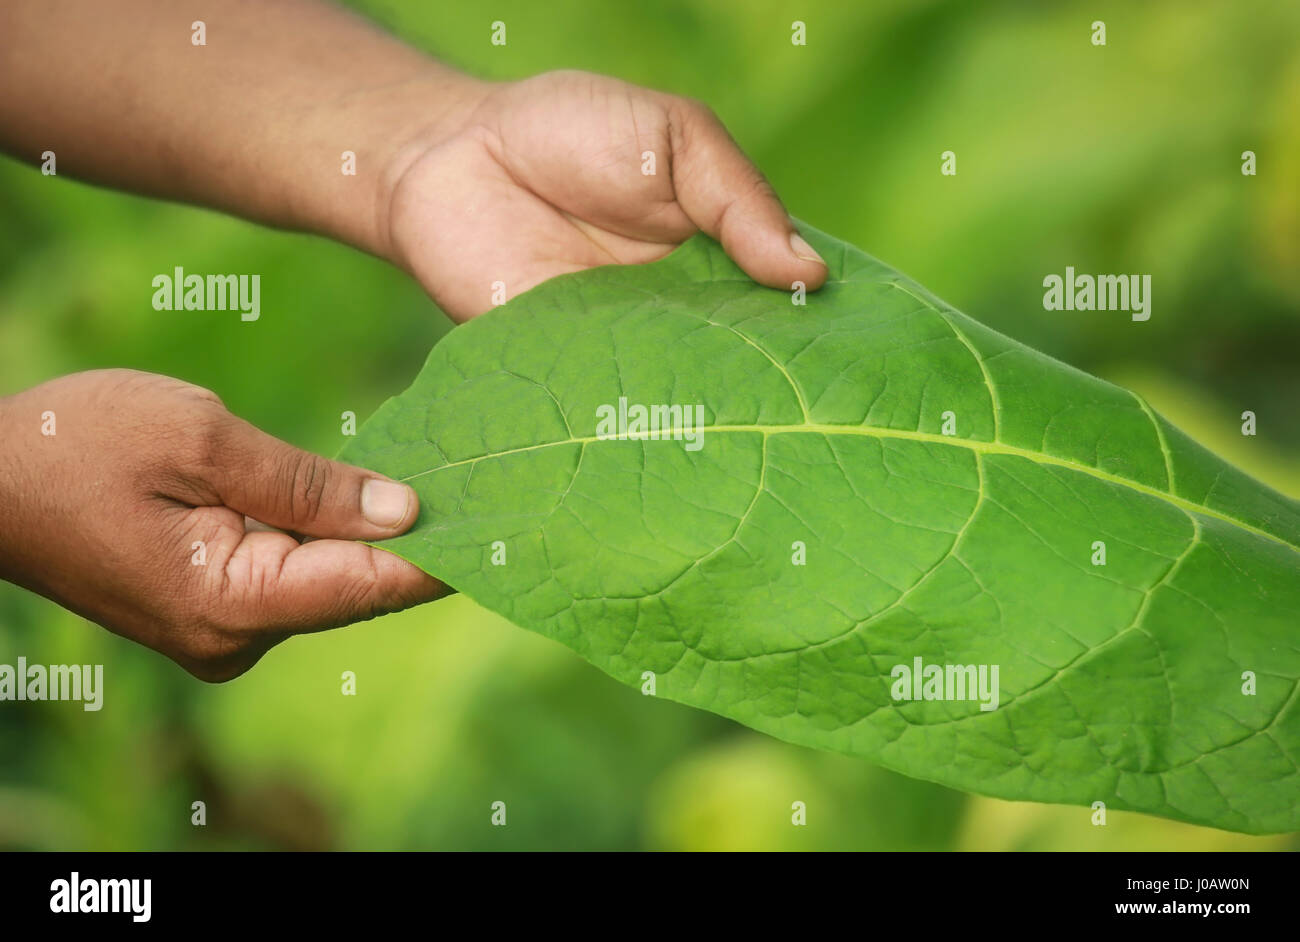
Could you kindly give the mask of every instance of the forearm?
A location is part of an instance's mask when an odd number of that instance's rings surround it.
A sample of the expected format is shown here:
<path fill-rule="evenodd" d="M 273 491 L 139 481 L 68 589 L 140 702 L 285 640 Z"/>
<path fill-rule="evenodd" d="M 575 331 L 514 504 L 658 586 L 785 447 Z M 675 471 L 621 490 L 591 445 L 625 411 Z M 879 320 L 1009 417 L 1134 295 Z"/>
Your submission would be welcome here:
<path fill-rule="evenodd" d="M 212 206 L 274 225 L 324 233 L 379 255 L 387 255 L 386 193 L 404 147 L 457 121 L 482 93 L 482 85 L 439 64 L 335 6 L 305 0 L 6 0 L 0 13 L 0 146 L 22 159 L 38 163 L 44 151 L 54 151 L 59 172 L 152 195 Z M 343 174 L 342 152 L 356 153 L 356 175 Z M 205 23 L 206 45 L 192 44 L 192 23 Z"/>

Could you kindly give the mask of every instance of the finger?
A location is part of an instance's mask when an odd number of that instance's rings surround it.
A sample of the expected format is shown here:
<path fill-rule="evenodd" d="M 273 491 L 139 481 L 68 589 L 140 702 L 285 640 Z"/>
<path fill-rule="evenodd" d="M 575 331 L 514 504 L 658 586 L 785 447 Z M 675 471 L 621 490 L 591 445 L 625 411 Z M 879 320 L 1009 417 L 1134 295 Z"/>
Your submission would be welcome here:
<path fill-rule="evenodd" d="M 227 414 L 218 419 L 211 446 L 199 474 L 220 503 L 265 524 L 313 537 L 352 540 L 389 538 L 407 530 L 418 516 L 418 498 L 413 489 L 376 473 L 331 460 L 294 447 L 267 434 L 236 417 Z"/>
<path fill-rule="evenodd" d="M 698 227 L 719 241 L 730 257 L 749 275 L 765 286 L 789 290 L 793 282 L 802 281 L 808 289 L 820 288 L 827 275 L 827 266 L 815 250 L 802 238 L 769 183 L 743 153 L 711 110 L 694 102 L 676 100 L 670 111 L 673 130 L 673 176 L 677 202 Z"/>
<path fill-rule="evenodd" d="M 319 540 L 302 545 L 286 534 L 267 532 L 247 532 L 225 565 L 227 600 L 232 608 L 230 620 L 235 629 L 261 634 L 280 635 L 317 631 L 342 626 L 426 602 L 449 593 L 446 586 L 396 555 L 364 544 L 339 540 Z"/>

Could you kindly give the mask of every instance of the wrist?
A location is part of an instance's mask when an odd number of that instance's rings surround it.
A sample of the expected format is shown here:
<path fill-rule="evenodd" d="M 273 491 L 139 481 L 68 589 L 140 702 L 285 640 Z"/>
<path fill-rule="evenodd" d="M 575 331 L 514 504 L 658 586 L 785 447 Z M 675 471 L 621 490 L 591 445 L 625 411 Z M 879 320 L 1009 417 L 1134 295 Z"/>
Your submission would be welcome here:
<path fill-rule="evenodd" d="M 391 261 L 394 257 L 388 225 L 390 196 L 404 169 L 423 151 L 460 130 L 491 85 L 430 62 L 405 74 L 370 86 L 353 87 L 331 99 L 298 111 L 290 125 L 295 153 L 301 155 L 276 176 L 280 181 L 279 204 L 263 214 L 292 227 L 322 234 Z"/>
<path fill-rule="evenodd" d="M 377 185 L 371 218 L 375 235 L 374 246 L 368 250 L 399 267 L 406 267 L 401 245 L 395 242 L 392 224 L 394 201 L 404 178 L 421 157 L 449 141 L 471 124 L 481 104 L 499 84 L 453 73 L 450 80 L 445 76 L 431 80 L 425 88 L 414 95 L 406 107 L 400 108 L 382 134 L 387 145 Z"/>
<path fill-rule="evenodd" d="M 359 145 L 354 150 L 358 164 L 356 176 L 340 176 L 344 186 L 355 185 L 357 199 L 335 202 L 327 199 L 325 206 L 348 213 L 347 219 L 336 218 L 326 231 L 366 251 L 400 266 L 400 256 L 393 242 L 390 223 L 393 195 L 404 174 L 421 155 L 453 137 L 468 124 L 475 110 L 493 87 L 492 83 L 456 73 L 439 66 L 408 82 L 367 92 L 345 106 L 344 122 L 348 112 L 356 116 Z"/>

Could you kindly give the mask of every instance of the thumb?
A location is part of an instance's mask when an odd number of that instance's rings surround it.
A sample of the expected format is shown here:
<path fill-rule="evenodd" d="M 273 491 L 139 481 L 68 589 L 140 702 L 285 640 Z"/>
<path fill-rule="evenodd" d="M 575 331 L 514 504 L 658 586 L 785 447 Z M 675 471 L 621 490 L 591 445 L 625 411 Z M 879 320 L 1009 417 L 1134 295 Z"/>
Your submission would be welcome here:
<path fill-rule="evenodd" d="M 410 528 L 419 513 L 418 497 L 413 489 L 378 474 L 300 450 L 265 433 L 237 417 L 227 414 L 215 434 L 214 457 L 205 469 L 205 483 L 223 504 L 262 523 L 306 536 L 350 540 L 376 540 L 392 537 Z"/>
<path fill-rule="evenodd" d="M 821 287 L 827 276 L 827 266 L 816 251 L 802 238 L 770 184 L 739 148 L 716 115 L 703 104 L 677 98 L 670 107 L 672 134 L 672 161 L 675 196 L 680 207 L 696 226 L 720 242 L 729 256 L 751 277 L 766 286 L 789 291 L 793 282 L 802 281 L 811 291 Z"/>

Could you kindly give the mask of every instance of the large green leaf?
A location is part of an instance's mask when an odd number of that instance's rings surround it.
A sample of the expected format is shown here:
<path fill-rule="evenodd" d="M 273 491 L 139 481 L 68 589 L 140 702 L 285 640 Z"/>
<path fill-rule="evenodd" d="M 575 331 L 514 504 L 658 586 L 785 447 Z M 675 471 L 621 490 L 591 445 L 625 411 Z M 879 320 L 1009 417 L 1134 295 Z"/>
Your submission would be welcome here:
<path fill-rule="evenodd" d="M 1235 470 L 1162 420 L 1138 396 L 1068 367 L 985 328 L 859 251 L 810 229 L 806 235 L 830 262 L 829 283 L 797 307 L 788 294 L 755 286 L 711 240 L 699 235 L 660 263 L 561 276 L 458 329 L 437 345 L 412 388 L 383 406 L 342 455 L 413 484 L 422 497 L 422 517 L 410 534 L 382 544 L 518 624 L 560 641 L 617 678 L 638 686 L 653 671 L 657 695 L 717 712 L 785 740 L 860 755 L 907 774 L 991 796 L 1127 808 L 1251 833 L 1300 829 L 1300 505 Z M 975 700 L 896 700 L 893 667 L 922 665 L 998 665 L 1000 705 L 987 711 Z M 598 408 L 629 404 L 703 406 L 702 448 L 664 439 L 610 439 L 597 436 Z"/>

